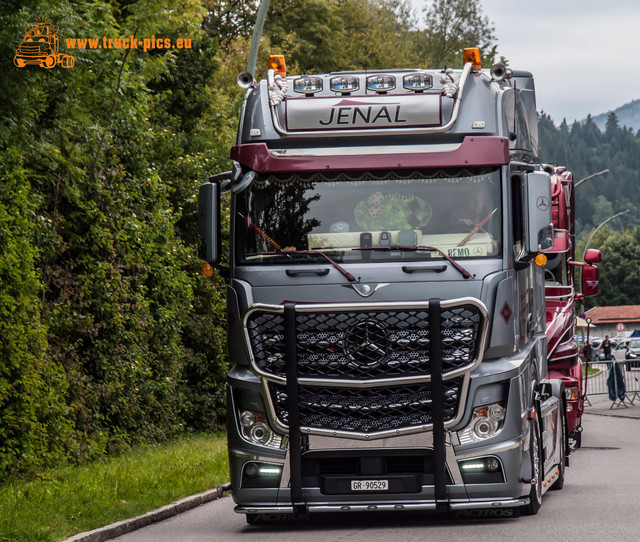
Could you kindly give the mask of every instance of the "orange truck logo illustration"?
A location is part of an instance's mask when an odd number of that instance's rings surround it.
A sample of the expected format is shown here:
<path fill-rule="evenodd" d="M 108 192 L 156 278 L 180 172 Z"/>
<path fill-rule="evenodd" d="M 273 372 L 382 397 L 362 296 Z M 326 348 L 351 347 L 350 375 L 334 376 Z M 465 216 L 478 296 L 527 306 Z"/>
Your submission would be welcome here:
<path fill-rule="evenodd" d="M 59 46 L 58 27 L 49 23 L 48 19 L 46 18 L 37 18 L 36 22 L 28 24 L 25 30 L 25 36 L 16 51 L 13 61 L 18 68 L 22 68 L 30 64 L 34 64 L 49 69 L 59 65 L 65 68 L 72 68 L 75 62 L 75 57 L 70 55 L 59 53 Z"/>

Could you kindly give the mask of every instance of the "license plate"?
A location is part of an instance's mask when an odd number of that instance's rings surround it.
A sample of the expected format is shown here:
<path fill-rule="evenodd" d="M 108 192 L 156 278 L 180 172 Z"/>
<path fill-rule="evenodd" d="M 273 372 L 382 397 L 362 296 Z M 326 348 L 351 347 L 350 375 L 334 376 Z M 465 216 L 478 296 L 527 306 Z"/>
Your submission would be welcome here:
<path fill-rule="evenodd" d="M 389 485 L 388 480 L 351 480 L 351 491 L 385 491 L 389 489 Z"/>

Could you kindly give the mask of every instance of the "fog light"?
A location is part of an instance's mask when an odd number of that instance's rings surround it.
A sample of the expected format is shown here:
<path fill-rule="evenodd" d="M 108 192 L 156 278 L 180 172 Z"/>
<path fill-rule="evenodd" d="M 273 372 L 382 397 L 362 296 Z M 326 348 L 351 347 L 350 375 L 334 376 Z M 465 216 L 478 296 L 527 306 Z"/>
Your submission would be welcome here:
<path fill-rule="evenodd" d="M 501 470 L 501 461 L 496 457 L 490 456 L 492 457 L 478 458 L 471 460 L 461 461 L 459 465 L 462 472 L 473 473 L 494 473 Z"/>
<path fill-rule="evenodd" d="M 498 459 L 494 457 L 490 457 L 485 460 L 486 471 L 491 472 L 495 472 L 499 470 L 500 468 L 500 463 Z"/>
<path fill-rule="evenodd" d="M 257 462 L 253 461 L 245 464 L 243 468 L 243 474 L 241 484 L 242 488 L 277 488 L 280 484 L 283 467 L 281 464 Z"/>
<path fill-rule="evenodd" d="M 484 484 L 505 483 L 504 476 L 500 459 L 494 456 L 471 459 L 459 462 L 460 471 L 464 484 Z"/>
<path fill-rule="evenodd" d="M 258 466 L 254 463 L 248 463 L 245 467 L 245 475 L 250 477 L 254 477 L 258 472 Z"/>

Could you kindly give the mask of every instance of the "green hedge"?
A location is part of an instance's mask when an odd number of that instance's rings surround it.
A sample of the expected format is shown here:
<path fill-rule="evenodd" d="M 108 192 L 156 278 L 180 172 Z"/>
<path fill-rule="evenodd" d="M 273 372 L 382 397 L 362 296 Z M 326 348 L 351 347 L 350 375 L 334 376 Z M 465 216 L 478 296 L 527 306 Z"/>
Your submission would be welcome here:
<path fill-rule="evenodd" d="M 224 417 L 225 329 L 224 287 L 217 279 L 204 279 L 196 253 L 197 187 L 211 173 L 228 166 L 226 155 L 233 139 L 234 122 L 224 114 L 225 103 L 208 84 L 218 65 L 218 42 L 201 29 L 206 12 L 198 0 L 183 2 L 177 13 L 170 0 L 133 2 L 30 2 L 4 9 L 0 17 L 0 167 L 0 273 L 0 478 L 17 473 L 34 472 L 60 461 L 80 461 L 117 451 L 139 441 L 157 441 L 186 430 L 211 430 L 221 426 Z M 61 49 L 76 56 L 73 68 L 15 67 L 12 56 L 23 37 L 26 24 L 44 16 L 59 27 Z M 130 36 L 190 37 L 193 49 L 176 51 L 66 50 L 65 37 Z"/>

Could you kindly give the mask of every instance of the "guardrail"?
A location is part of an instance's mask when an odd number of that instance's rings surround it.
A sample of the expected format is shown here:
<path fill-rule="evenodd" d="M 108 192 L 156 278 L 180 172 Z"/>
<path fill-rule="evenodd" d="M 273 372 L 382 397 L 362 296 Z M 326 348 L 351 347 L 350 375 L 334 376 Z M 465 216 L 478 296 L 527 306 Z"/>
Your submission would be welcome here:
<path fill-rule="evenodd" d="M 640 360 L 613 360 L 609 361 L 589 361 L 589 368 L 598 369 L 598 372 L 588 377 L 587 390 L 587 402 L 590 395 L 608 395 L 612 402 L 611 408 L 635 406 L 635 401 L 638 400 L 640 405 Z"/>

